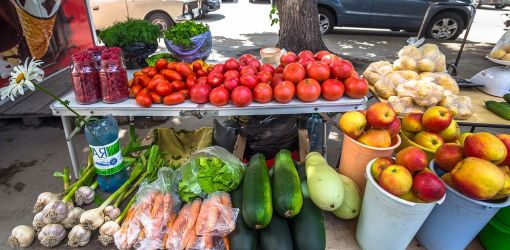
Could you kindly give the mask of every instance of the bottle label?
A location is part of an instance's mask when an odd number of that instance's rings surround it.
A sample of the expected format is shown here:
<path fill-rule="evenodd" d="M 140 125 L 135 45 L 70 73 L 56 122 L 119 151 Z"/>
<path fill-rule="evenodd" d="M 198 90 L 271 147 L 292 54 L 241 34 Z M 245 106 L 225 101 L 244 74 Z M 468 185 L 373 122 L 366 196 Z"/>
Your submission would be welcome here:
<path fill-rule="evenodd" d="M 102 175 L 112 175 L 120 171 L 124 168 L 120 147 L 119 139 L 117 138 L 115 141 L 109 144 L 101 146 L 97 146 L 89 145 L 94 161 L 97 174 Z"/>

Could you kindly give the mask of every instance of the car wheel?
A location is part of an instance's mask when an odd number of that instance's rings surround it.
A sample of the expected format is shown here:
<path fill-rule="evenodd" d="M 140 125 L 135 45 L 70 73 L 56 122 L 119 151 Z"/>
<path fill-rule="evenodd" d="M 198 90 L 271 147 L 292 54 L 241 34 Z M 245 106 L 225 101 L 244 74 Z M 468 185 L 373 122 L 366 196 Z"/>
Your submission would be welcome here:
<path fill-rule="evenodd" d="M 168 14 L 157 12 L 159 13 L 154 13 L 148 16 L 147 20 L 153 24 L 158 25 L 160 28 L 160 30 L 165 31 L 170 27 L 174 25 L 175 25 L 175 23 L 170 16 L 166 15 Z"/>
<path fill-rule="evenodd" d="M 318 13 L 320 30 L 321 34 L 323 34 L 330 33 L 334 28 L 335 24 L 335 20 L 332 13 L 328 10 L 323 8 L 318 8 Z"/>
<path fill-rule="evenodd" d="M 465 27 L 463 19 L 457 14 L 452 12 L 445 12 L 437 15 L 432 18 L 427 28 L 427 37 L 443 40 L 453 40 L 457 38 L 461 34 Z"/>
<path fill-rule="evenodd" d="M 506 5 L 502 4 L 497 4 L 493 7 L 495 7 L 495 9 L 502 9 L 506 7 Z"/>

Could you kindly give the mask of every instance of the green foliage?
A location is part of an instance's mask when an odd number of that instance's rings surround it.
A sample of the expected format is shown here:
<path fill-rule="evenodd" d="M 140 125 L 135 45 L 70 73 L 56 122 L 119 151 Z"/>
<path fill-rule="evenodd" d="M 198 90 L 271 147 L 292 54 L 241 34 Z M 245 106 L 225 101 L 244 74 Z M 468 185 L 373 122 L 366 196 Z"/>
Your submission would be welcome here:
<path fill-rule="evenodd" d="M 152 55 L 145 59 L 145 60 L 149 66 L 154 66 L 156 61 L 160 59 L 165 59 L 169 62 L 173 62 L 177 60 L 169 53 L 159 53 L 157 54 Z"/>
<path fill-rule="evenodd" d="M 271 11 L 270 9 L 269 17 L 271 21 L 271 26 L 272 26 L 278 23 L 279 21 L 279 16 L 277 8 L 275 5 L 273 5 Z"/>
<path fill-rule="evenodd" d="M 108 47 L 126 47 L 133 44 L 138 43 L 151 44 L 156 43 L 158 38 L 161 36 L 161 32 L 159 26 L 151 24 L 151 23 L 145 20 L 133 19 L 128 19 L 127 21 L 121 22 L 117 22 L 112 26 L 107 28 L 99 33 L 99 37 L 104 43 Z"/>
<path fill-rule="evenodd" d="M 184 21 L 186 22 L 176 24 L 165 32 L 164 37 L 169 40 L 174 44 L 179 45 L 186 47 L 192 45 L 191 38 L 195 36 L 203 33 L 209 31 L 209 26 L 205 24 L 199 23 L 192 21 Z"/>

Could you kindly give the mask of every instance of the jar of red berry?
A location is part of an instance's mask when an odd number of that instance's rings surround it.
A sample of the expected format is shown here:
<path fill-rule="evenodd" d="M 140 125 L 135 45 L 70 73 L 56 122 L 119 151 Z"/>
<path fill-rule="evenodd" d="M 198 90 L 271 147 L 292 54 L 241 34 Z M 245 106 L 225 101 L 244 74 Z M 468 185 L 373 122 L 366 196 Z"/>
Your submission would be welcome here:
<path fill-rule="evenodd" d="M 100 83 L 99 76 L 99 72 L 96 66 L 95 61 L 91 55 L 87 53 L 80 53 L 72 57 L 73 61 L 71 75 L 72 73 L 72 83 L 76 101 L 80 104 L 90 104 L 98 102 L 102 100 L 101 93 Z"/>
<path fill-rule="evenodd" d="M 100 78 L 102 98 L 103 102 L 108 103 L 116 103 L 121 102 L 127 99 L 129 94 L 128 86 L 128 82 L 127 71 L 125 67 L 122 62 L 120 55 L 115 53 L 103 53 L 101 57 L 101 63 Z"/>
<path fill-rule="evenodd" d="M 107 48 L 104 46 L 94 46 L 89 48 L 88 48 L 84 51 L 87 52 L 94 58 L 97 67 L 99 70 L 100 66 L 100 60 L 102 52 Z"/>

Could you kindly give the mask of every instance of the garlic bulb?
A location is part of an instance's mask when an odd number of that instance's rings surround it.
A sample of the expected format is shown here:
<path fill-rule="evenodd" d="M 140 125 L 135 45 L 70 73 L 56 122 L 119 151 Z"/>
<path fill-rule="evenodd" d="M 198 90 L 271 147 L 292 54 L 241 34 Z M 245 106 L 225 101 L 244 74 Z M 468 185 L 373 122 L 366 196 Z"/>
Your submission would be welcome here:
<path fill-rule="evenodd" d="M 75 207 L 68 211 L 67 215 L 61 222 L 61 224 L 65 227 L 63 228 L 69 229 L 73 228 L 76 225 L 80 223 L 80 219 L 81 215 L 85 210 L 81 208 L 77 207 Z"/>
<path fill-rule="evenodd" d="M 31 245 L 35 237 L 35 232 L 33 228 L 29 226 L 24 225 L 20 225 L 15 227 L 12 231 L 10 236 L 8 240 L 9 245 L 14 248 L 17 247 L 27 247 Z"/>
<path fill-rule="evenodd" d="M 74 198 L 77 205 L 80 206 L 84 204 L 87 205 L 93 202 L 93 201 L 95 197 L 95 193 L 93 189 L 91 187 L 87 186 L 82 186 L 75 192 L 74 196 L 75 194 Z"/>
<path fill-rule="evenodd" d="M 105 221 L 112 221 L 117 219 L 121 212 L 120 209 L 112 205 L 106 206 L 103 212 L 105 216 Z"/>
<path fill-rule="evenodd" d="M 44 213 L 44 221 L 48 224 L 53 224 L 58 223 L 63 220 L 66 216 L 68 211 L 68 207 L 69 205 L 67 202 L 67 204 L 60 200 L 55 200 L 57 201 L 52 201 L 47 204 L 44 208 L 42 212 Z"/>
<path fill-rule="evenodd" d="M 69 240 L 68 241 L 68 245 L 72 247 L 78 247 L 87 245 L 89 243 L 91 235 L 91 231 L 84 228 L 79 224 L 74 226 L 71 230 L 68 235 Z"/>
<path fill-rule="evenodd" d="M 37 213 L 43 210 L 43 209 L 49 202 L 60 199 L 60 195 L 58 194 L 53 193 L 49 192 L 44 192 L 40 194 L 39 195 L 36 202 L 34 206 L 33 212 L 36 213 Z"/>
<path fill-rule="evenodd" d="M 105 221 L 103 211 L 103 207 L 99 207 L 94 209 L 88 210 L 83 213 L 80 218 L 80 222 L 82 226 L 86 229 L 91 230 L 95 230 L 101 226 L 104 222 Z"/>
<path fill-rule="evenodd" d="M 34 229 L 38 232 L 46 225 L 48 224 L 44 222 L 44 214 L 41 210 L 41 212 L 38 212 L 34 217 L 32 225 Z"/>
<path fill-rule="evenodd" d="M 38 238 L 41 244 L 47 247 L 53 247 L 58 245 L 66 236 L 66 232 L 64 227 L 60 224 L 49 224 L 45 226 L 44 226 L 38 235 Z"/>
<path fill-rule="evenodd" d="M 100 235 L 98 236 L 98 240 L 102 245 L 107 246 L 113 243 L 114 241 L 113 235 L 120 229 L 120 225 L 115 221 L 108 221 L 102 225 L 99 230 Z"/>

